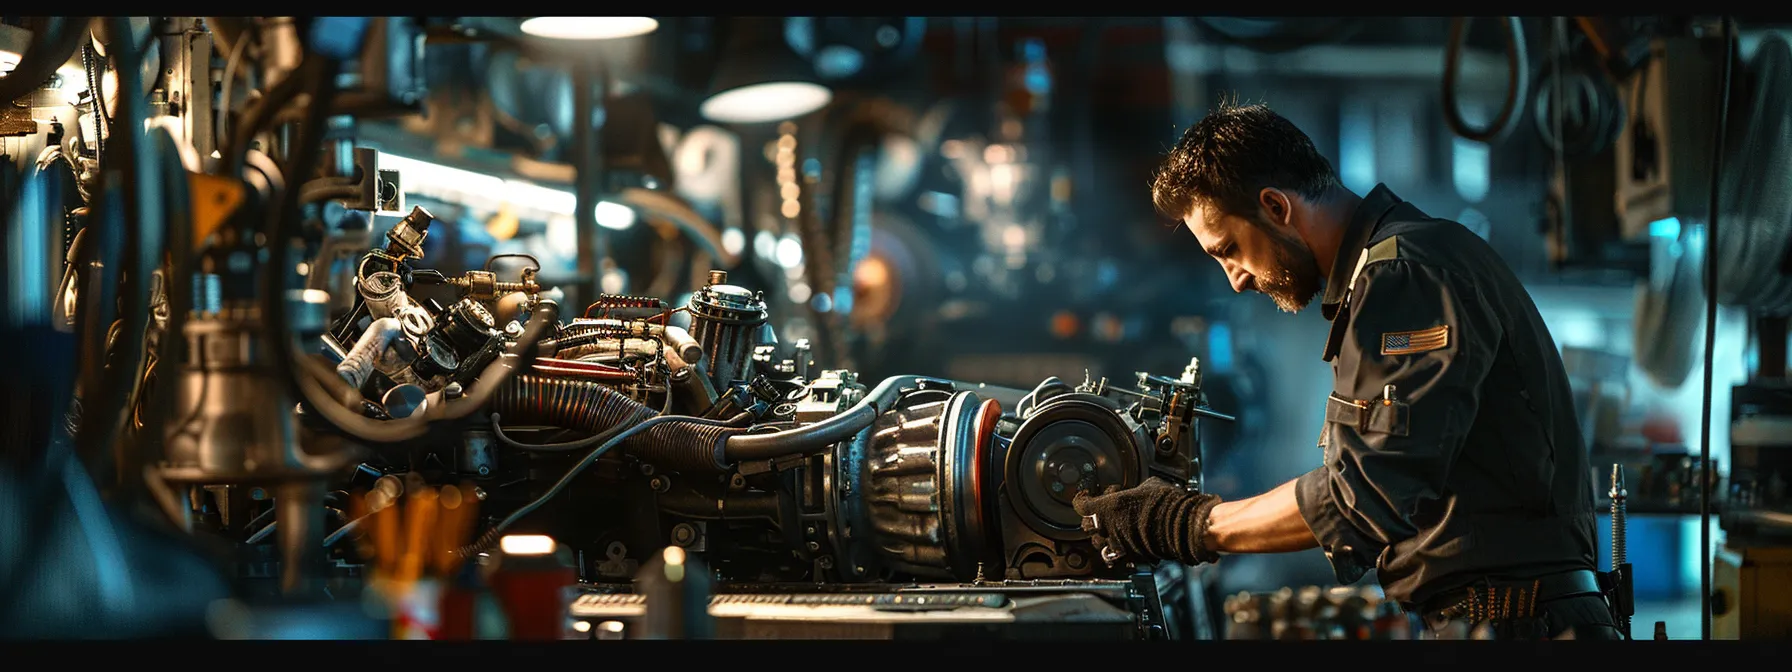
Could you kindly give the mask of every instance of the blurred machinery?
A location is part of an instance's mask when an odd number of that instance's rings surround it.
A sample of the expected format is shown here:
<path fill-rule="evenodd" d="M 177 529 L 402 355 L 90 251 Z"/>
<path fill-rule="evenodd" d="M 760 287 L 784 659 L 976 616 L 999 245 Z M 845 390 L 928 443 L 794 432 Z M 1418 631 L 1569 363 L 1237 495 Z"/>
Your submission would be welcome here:
<path fill-rule="evenodd" d="M 744 245 L 679 196 L 678 176 L 703 176 L 701 166 L 674 170 L 649 98 L 621 86 L 541 24 L 391 17 L 44 20 L 0 89 L 0 98 L 41 102 L 6 138 L 24 138 L 35 164 L 7 149 L 8 253 L 23 262 L 5 277 L 7 330 L 53 354 L 22 373 L 72 385 L 7 400 L 10 469 L 61 490 L 6 509 L 24 532 L 1 552 L 7 623 L 50 611 L 60 592 L 30 588 L 68 541 L 87 535 L 85 573 L 110 599 L 149 578 L 117 570 L 118 558 L 202 547 L 213 561 L 153 567 L 196 600 L 237 597 L 202 626 L 215 636 L 278 636 L 282 624 L 334 618 L 340 633 L 366 632 L 366 616 L 330 615 L 366 589 L 388 597 L 393 632 L 406 638 L 478 630 L 477 599 L 438 597 L 483 584 L 507 613 L 511 637 L 551 638 L 570 607 L 577 632 L 616 635 L 614 606 L 646 615 L 627 637 L 709 637 L 701 612 L 753 621 L 769 609 L 871 627 L 1025 625 L 1002 632 L 1128 638 L 1213 636 L 1205 574 L 1174 566 L 1104 566 L 1069 504 L 1076 492 L 1159 477 L 1203 489 L 1199 418 L 1233 419 L 1208 409 L 1200 363 L 1181 354 L 1174 375 L 1084 376 L 1080 385 L 1042 375 L 1024 389 L 932 376 L 874 376 L 826 363 L 809 338 L 778 339 L 782 303 L 714 266 L 737 267 Z M 867 256 L 872 152 L 890 134 L 871 117 L 844 126 L 826 215 L 814 206 L 823 182 L 796 164 L 789 126 L 775 140 L 791 223 L 809 262 L 780 280 L 813 286 L 814 341 L 828 358 L 844 358 L 853 273 Z M 965 166 L 999 231 L 1041 232 L 1020 210 L 1046 192 L 1014 126 L 1043 106 L 1010 100 L 994 141 Z M 878 26 L 869 42 L 827 21 L 776 40 L 837 80 L 851 76 L 848 52 L 897 58 L 912 51 L 920 26 L 899 20 L 894 38 Z M 430 90 L 426 40 L 478 40 L 511 60 L 485 71 L 512 86 L 481 102 L 452 87 Z M 519 213 L 573 227 L 570 268 L 501 248 L 523 227 Z M 1030 248 L 1002 233 L 1011 260 L 981 276 L 1000 296 Z M 672 299 L 626 293 L 625 268 L 645 269 Z M 632 248 L 621 219 L 596 218 L 619 208 L 662 235 Z M 465 261 L 485 243 L 452 225 L 480 221 L 500 246 L 482 263 Z M 1039 49 L 1024 47 L 1019 90 L 1038 97 Z M 68 95 L 63 73 L 79 51 L 81 78 L 102 95 Z M 517 151 L 503 179 L 479 173 L 498 149 Z M 734 51 L 767 50 L 743 22 L 728 41 Z M 555 604 L 559 589 L 576 581 L 591 594 L 571 605 Z M 717 76 L 716 97 L 764 85 Z M 80 622 L 39 618 L 36 633 L 55 634 Z M 456 141 L 428 152 L 405 131 Z M 660 240 L 697 259 L 652 258 Z M 538 90 L 570 91 L 570 117 L 560 107 Z M 408 157 L 453 155 L 465 169 Z M 142 607 L 109 615 L 125 620 L 153 617 Z M 155 601 L 186 616 L 194 604 Z"/>
<path fill-rule="evenodd" d="M 1227 618 L 1226 639 L 1294 641 L 1317 640 L 1414 640 L 1414 629 L 1408 615 L 1395 603 L 1385 600 L 1377 588 L 1331 587 L 1306 586 L 1299 589 L 1287 588 L 1271 592 L 1237 594 L 1226 599 L 1223 607 Z"/>

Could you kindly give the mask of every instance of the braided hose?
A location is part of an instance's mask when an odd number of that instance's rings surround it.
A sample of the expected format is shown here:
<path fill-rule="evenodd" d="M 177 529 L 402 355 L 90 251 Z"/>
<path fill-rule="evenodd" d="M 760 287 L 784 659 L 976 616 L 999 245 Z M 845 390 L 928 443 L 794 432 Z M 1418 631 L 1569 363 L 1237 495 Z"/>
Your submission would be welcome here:
<path fill-rule="evenodd" d="M 658 414 L 654 409 L 631 399 L 607 385 L 592 380 L 521 374 L 495 393 L 490 411 L 520 423 L 565 427 L 593 434 L 636 423 Z M 740 428 L 666 420 L 624 440 L 618 447 L 627 452 L 644 457 L 669 469 L 700 472 L 715 472 L 726 468 L 720 457 L 726 438 L 745 431 Z"/>

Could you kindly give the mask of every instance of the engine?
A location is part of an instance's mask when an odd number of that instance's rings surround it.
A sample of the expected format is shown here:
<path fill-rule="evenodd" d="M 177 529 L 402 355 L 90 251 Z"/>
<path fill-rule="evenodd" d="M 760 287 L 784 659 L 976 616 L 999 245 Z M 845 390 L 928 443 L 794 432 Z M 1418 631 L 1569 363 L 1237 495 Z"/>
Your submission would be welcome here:
<path fill-rule="evenodd" d="M 383 426 L 424 418 L 456 428 L 400 442 L 374 441 L 313 412 L 305 414 L 319 429 L 365 443 L 373 456 L 354 471 L 354 487 L 369 488 L 382 481 L 467 482 L 481 502 L 474 542 L 460 553 L 483 553 L 509 533 L 546 534 L 575 550 L 583 581 L 626 583 L 652 554 L 671 545 L 702 557 L 721 581 L 737 583 L 871 583 L 901 581 L 1009 581 L 1127 576 L 1129 568 L 1108 568 L 1088 542 L 1071 503 L 1078 491 L 1135 485 L 1153 475 L 1200 488 L 1199 417 L 1226 418 L 1206 408 L 1197 362 L 1174 378 L 1143 373 L 1124 385 L 1085 376 L 1079 385 L 1050 377 L 1028 392 L 916 375 L 869 381 L 848 370 L 815 370 L 806 341 L 780 349 L 761 296 L 716 270 L 683 307 L 650 297 L 603 295 L 576 316 L 561 315 L 527 267 L 510 279 L 488 269 L 453 278 L 419 265 L 431 216 L 417 207 L 357 263 L 353 304 L 333 316 L 317 350 L 358 398 L 360 418 Z M 478 410 L 456 418 L 441 407 L 477 402 Z M 358 560 L 352 544 L 331 551 L 351 565 Z M 688 315 L 689 329 L 672 324 L 679 313 Z"/>

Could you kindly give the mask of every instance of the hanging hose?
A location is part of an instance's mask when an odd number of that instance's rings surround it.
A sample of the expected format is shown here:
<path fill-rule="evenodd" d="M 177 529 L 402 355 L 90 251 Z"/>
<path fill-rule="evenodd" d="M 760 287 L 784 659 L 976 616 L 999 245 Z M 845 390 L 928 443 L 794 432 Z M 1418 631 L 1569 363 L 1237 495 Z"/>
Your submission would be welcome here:
<path fill-rule="evenodd" d="M 906 375 L 887 378 L 863 398 L 845 411 L 820 422 L 788 430 L 759 434 L 741 434 L 729 437 L 723 443 L 721 456 L 726 464 L 769 460 L 790 455 L 806 453 L 826 447 L 847 439 L 868 427 L 893 405 L 900 393 L 926 382 L 949 385 L 946 380 Z"/>
<path fill-rule="evenodd" d="M 1521 17 L 1504 17 L 1504 31 L 1506 38 L 1506 57 L 1508 69 L 1508 89 L 1500 112 L 1491 124 L 1481 129 L 1472 129 L 1463 118 L 1458 101 L 1457 86 L 1462 51 L 1466 43 L 1468 27 L 1473 17 L 1457 17 L 1452 19 L 1443 75 L 1443 108 L 1445 121 L 1453 133 L 1464 138 L 1489 144 L 1503 137 L 1515 127 L 1527 93 L 1528 57 Z"/>
<path fill-rule="evenodd" d="M 1700 499 L 1701 639 L 1711 640 L 1712 616 L 1712 561 L 1710 553 L 1711 484 L 1712 480 L 1710 449 L 1712 426 L 1713 363 L 1718 300 L 1717 289 L 1718 277 L 1716 235 L 1720 206 L 1720 189 L 1726 141 L 1726 130 L 1729 124 L 1733 63 L 1736 57 L 1736 31 L 1733 18 L 1725 16 L 1722 20 L 1724 45 L 1718 118 L 1714 128 L 1715 140 L 1712 148 L 1708 221 L 1706 235 L 1705 282 L 1706 313 L 1705 319 L 1702 414 L 1700 448 Z"/>
<path fill-rule="evenodd" d="M 518 423 L 569 428 L 596 435 L 649 418 L 656 420 L 680 417 L 663 415 L 604 384 L 589 380 L 524 374 L 517 376 L 493 396 L 491 413 Z M 658 422 L 648 431 L 625 442 L 624 450 L 671 469 L 685 471 L 722 471 L 726 464 L 722 459 L 724 440 L 743 430 L 692 417 L 691 421 Z M 580 446 L 579 442 L 569 442 L 550 449 L 569 450 Z M 530 448 L 506 437 L 502 441 L 514 447 Z"/>

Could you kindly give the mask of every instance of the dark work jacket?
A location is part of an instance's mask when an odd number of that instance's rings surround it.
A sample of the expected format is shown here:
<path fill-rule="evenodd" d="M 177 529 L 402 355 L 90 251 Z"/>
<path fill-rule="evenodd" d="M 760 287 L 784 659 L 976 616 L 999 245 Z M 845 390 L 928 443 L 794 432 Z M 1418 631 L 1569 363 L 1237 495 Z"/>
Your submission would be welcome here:
<path fill-rule="evenodd" d="M 1374 567 L 1387 597 L 1414 609 L 1439 593 L 1482 579 L 1527 579 L 1564 570 L 1595 569 L 1595 524 L 1589 456 L 1575 417 L 1568 380 L 1555 343 L 1528 293 L 1493 248 L 1459 223 L 1432 218 L 1379 185 L 1362 202 L 1349 224 L 1327 284 L 1322 310 L 1332 323 L 1324 357 L 1334 368 L 1334 380 L 1320 441 L 1324 465 L 1296 479 L 1298 507 L 1343 583 L 1353 583 Z"/>

